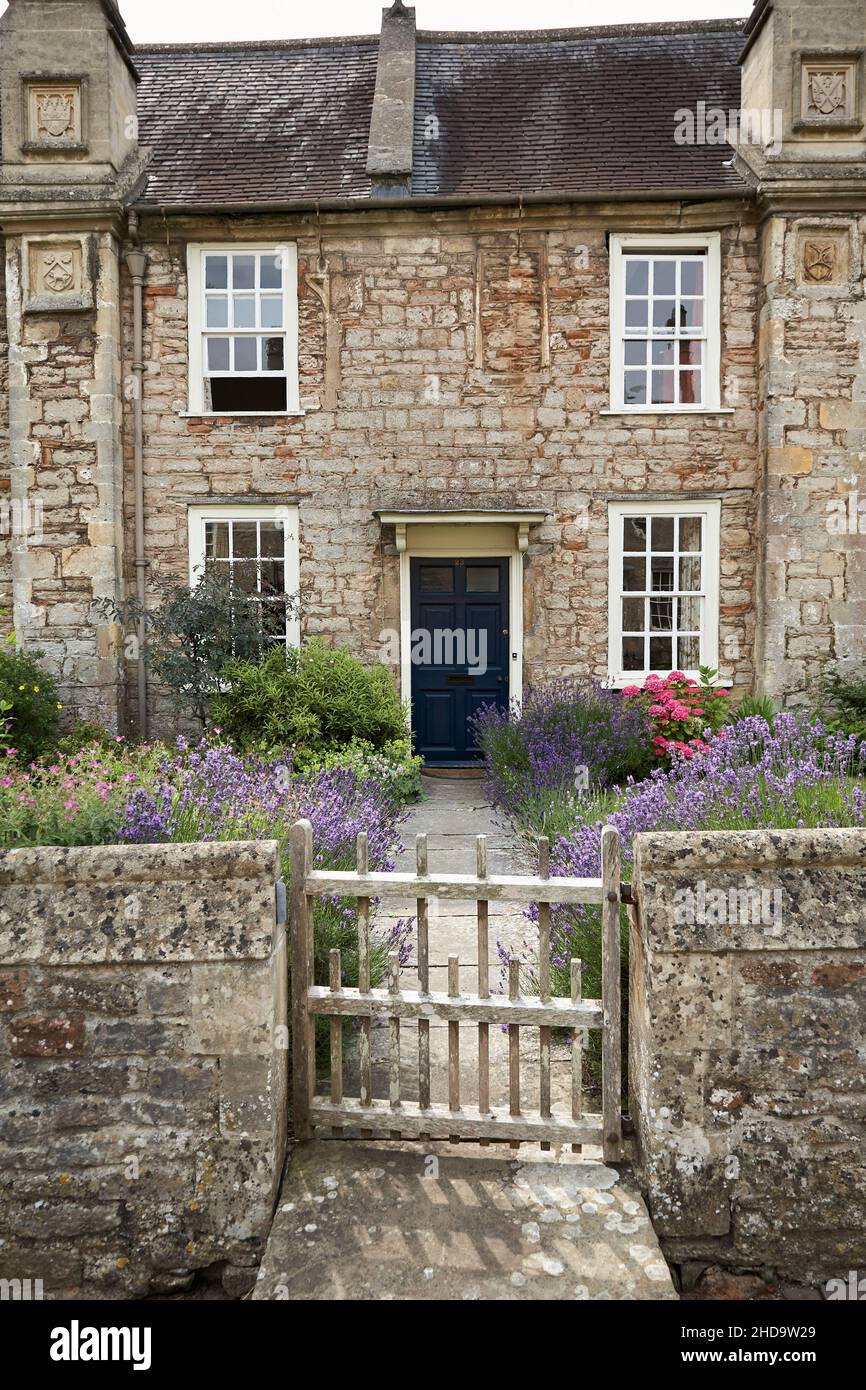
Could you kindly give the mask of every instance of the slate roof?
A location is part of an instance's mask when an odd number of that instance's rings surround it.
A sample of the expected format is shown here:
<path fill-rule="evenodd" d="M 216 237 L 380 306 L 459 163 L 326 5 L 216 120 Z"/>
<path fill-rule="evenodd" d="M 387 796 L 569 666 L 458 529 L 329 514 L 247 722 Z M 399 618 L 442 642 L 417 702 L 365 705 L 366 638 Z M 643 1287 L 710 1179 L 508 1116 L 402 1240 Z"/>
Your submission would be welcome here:
<path fill-rule="evenodd" d="M 746 188 L 740 176 L 725 165 L 731 151 L 720 145 L 677 145 L 674 112 L 701 102 L 728 110 L 739 106 L 742 24 L 725 20 L 515 34 L 417 34 L 413 197 L 582 196 L 635 192 L 696 194 Z M 143 201 L 152 204 L 260 204 L 368 198 L 372 192 L 365 168 L 379 36 L 351 39 L 137 48 L 141 142 L 154 150 Z"/>

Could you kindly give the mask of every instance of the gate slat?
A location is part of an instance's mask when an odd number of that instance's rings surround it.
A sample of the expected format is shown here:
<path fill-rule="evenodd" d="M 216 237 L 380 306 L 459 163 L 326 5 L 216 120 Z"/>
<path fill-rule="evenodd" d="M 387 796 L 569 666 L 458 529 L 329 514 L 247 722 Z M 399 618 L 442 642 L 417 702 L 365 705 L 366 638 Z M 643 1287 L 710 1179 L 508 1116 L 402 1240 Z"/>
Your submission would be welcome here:
<path fill-rule="evenodd" d="M 603 1156 L 606 1162 L 616 1161 L 622 1156 L 621 1077 L 621 977 L 620 948 L 621 856 L 619 834 L 615 828 L 607 826 L 602 829 L 601 847 L 603 903 L 602 908 L 602 998 L 604 1015 L 602 1038 L 602 1091 L 604 1126 Z"/>
<path fill-rule="evenodd" d="M 512 1117 L 520 1116 L 520 1058 L 519 1025 L 510 1023 L 508 1030 L 509 1046 L 509 1112 Z M 515 1004 L 519 998 L 519 962 L 515 959 L 510 959 L 508 968 L 509 986 L 509 1000 Z M 519 1147 L 515 1141 L 511 1147 Z"/>
<path fill-rule="evenodd" d="M 400 1113 L 400 1131 L 403 1138 L 418 1138 L 423 1135 L 443 1139 L 456 1138 L 476 1141 L 483 1137 L 517 1146 L 522 1142 L 548 1141 L 558 1143 L 600 1144 L 603 1129 L 601 1115 L 586 1115 L 576 1129 L 571 1118 L 553 1116 L 546 1121 L 534 1114 L 521 1115 L 516 1122 L 507 1109 L 494 1107 L 488 1115 L 481 1116 L 475 1107 L 468 1107 L 455 1114 L 446 1104 L 434 1103 L 424 1111 L 414 1102 L 404 1101 Z M 311 1108 L 313 1124 L 331 1126 L 336 1119 L 345 1126 L 370 1128 L 379 1138 L 387 1138 L 393 1128 L 394 1116 L 388 1101 L 375 1099 L 371 1107 L 363 1107 L 357 1099 L 346 1098 L 338 1109 L 325 1102 L 316 1101 Z"/>
<path fill-rule="evenodd" d="M 448 1073 L 449 1111 L 453 1113 L 460 1110 L 460 1070 L 459 1021 L 448 1021 Z M 459 958 L 455 955 L 448 955 L 448 992 L 451 999 L 459 998 Z M 452 1142 L 459 1142 L 459 1137 L 456 1133 L 451 1136 Z"/>
<path fill-rule="evenodd" d="M 572 1053 L 571 1104 L 572 1119 L 576 1122 L 580 1120 L 582 1112 L 582 1066 L 583 1032 L 579 1029 L 573 1029 L 571 1044 Z M 572 957 L 570 964 L 571 1001 L 573 1006 L 578 1006 L 582 997 L 582 960 Z M 572 1143 L 572 1152 L 581 1152 L 581 1145 Z"/>
<path fill-rule="evenodd" d="M 428 899 L 424 897 L 416 900 L 419 992 L 423 995 L 429 992 L 429 952 Z M 422 1109 L 430 1105 L 430 1054 L 429 1023 L 428 1019 L 418 1019 L 418 1030 L 419 1103 Z M 428 870 L 427 835 L 419 832 L 416 837 L 416 872 L 419 877 L 426 877 Z"/>
<path fill-rule="evenodd" d="M 389 1099 L 392 1110 L 399 1110 L 401 1105 L 400 1052 L 400 1016 L 393 1015 L 389 1021 Z M 400 952 L 396 949 L 389 952 L 389 993 L 395 997 L 399 994 Z M 400 1130 L 391 1133 L 391 1138 L 400 1138 Z"/>
<path fill-rule="evenodd" d="M 370 990 L 369 925 L 370 896 L 359 896 L 357 902 L 359 977 L 359 988 L 362 992 Z M 371 1018 L 362 1018 L 359 1045 L 361 1104 L 372 1105 Z M 357 874 L 362 877 L 367 875 L 369 868 L 369 856 L 368 837 L 366 832 L 359 832 L 356 839 L 356 862 Z M 370 1137 L 365 1132 L 363 1137 Z"/>
<path fill-rule="evenodd" d="M 343 1096 L 342 1059 L 342 1016 L 334 1015 L 330 1023 L 330 1097 L 333 1105 L 341 1104 Z M 329 951 L 329 981 L 331 993 L 341 992 L 342 983 L 341 954 L 339 949 L 334 948 Z M 339 1137 L 342 1132 L 341 1126 L 334 1126 L 334 1134 Z"/>
<path fill-rule="evenodd" d="M 538 963 L 539 997 L 544 1004 L 550 1001 L 550 903 L 540 902 L 538 908 L 539 937 L 538 942 Z M 548 1025 L 539 1028 L 539 1110 L 542 1118 L 548 1118 L 551 1112 L 550 1101 L 550 1075 L 551 1031 Z M 549 839 L 543 836 L 538 838 L 538 876 L 545 881 L 549 878 Z M 550 1146 L 546 1141 L 541 1143 L 542 1150 L 548 1150 Z"/>
<path fill-rule="evenodd" d="M 478 899 L 477 907 L 478 996 L 484 999 L 489 998 L 489 906 L 486 899 Z M 489 1112 L 490 1106 L 489 1079 L 489 1024 L 481 1021 L 478 1025 L 478 1099 L 479 1111 L 483 1114 Z M 488 873 L 487 838 L 484 834 L 476 837 L 476 873 L 480 880 L 486 879 Z M 489 1141 L 482 1139 L 480 1144 L 484 1145 Z"/>
<path fill-rule="evenodd" d="M 293 1123 L 296 1136 L 303 1141 L 311 1136 L 310 1107 L 315 1089 L 315 1020 L 308 1006 L 308 993 L 314 981 L 310 964 L 313 933 L 311 903 L 306 891 L 306 881 L 311 871 L 312 851 L 312 826 L 308 820 L 300 820 L 293 825 L 290 834 L 292 962 L 292 1059 L 293 1081 Z"/>

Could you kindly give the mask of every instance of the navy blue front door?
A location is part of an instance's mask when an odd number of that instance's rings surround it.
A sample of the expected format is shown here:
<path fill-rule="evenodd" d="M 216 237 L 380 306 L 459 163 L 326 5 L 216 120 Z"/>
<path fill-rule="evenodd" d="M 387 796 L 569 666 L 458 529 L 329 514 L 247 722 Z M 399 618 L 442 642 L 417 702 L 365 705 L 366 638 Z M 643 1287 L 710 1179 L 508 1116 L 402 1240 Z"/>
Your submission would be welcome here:
<path fill-rule="evenodd" d="M 479 758 L 467 721 L 483 704 L 508 705 L 509 663 L 508 558 L 436 559 L 412 557 L 411 564 L 412 682 L 413 725 L 417 750 L 429 763 L 466 764 Z"/>

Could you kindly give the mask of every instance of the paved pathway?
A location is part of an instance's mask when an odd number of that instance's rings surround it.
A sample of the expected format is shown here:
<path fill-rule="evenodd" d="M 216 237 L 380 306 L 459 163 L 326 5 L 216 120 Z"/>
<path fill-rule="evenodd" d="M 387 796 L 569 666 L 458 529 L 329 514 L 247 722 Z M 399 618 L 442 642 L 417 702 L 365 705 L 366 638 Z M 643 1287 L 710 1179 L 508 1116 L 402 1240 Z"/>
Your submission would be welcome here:
<path fill-rule="evenodd" d="M 627 1171 L 603 1165 L 600 1150 L 586 1146 L 580 1156 L 527 1144 L 512 1152 L 502 1146 L 320 1138 L 296 1148 L 290 1161 L 254 1299 L 490 1300 L 673 1299 L 677 1297 L 640 1194 Z M 415 833 L 426 831 L 430 871 L 471 872 L 475 866 L 475 834 L 487 833 L 489 872 L 528 871 L 506 833 L 496 826 L 478 780 L 425 778 L 426 796 L 405 828 L 406 861 L 414 862 Z M 474 903 L 450 901 L 430 905 L 430 988 L 445 989 L 448 954 L 459 954 L 462 989 L 477 991 L 477 942 Z M 490 903 L 491 992 L 503 989 L 495 941 L 531 950 L 531 930 L 520 910 Z M 447 1026 L 431 1023 L 431 1089 L 432 1099 L 447 1102 Z M 521 1081 L 527 1108 L 538 1109 L 537 1042 L 528 1028 L 521 1033 Z M 477 1042 L 474 1028 L 461 1029 L 461 1101 L 477 1102 Z M 507 1103 L 507 1036 L 491 1028 L 491 1101 Z M 406 1099 L 417 1099 L 416 1029 L 404 1028 L 401 1035 L 402 1087 Z M 552 1098 L 567 1107 L 570 1064 L 565 1044 L 554 1046 Z M 374 1033 L 374 1093 L 387 1097 L 387 1028 Z M 351 1060 L 346 1068 L 346 1095 L 359 1094 Z M 414 915 L 415 900 L 393 906 L 393 915 Z M 412 963 L 402 976 L 406 988 L 418 983 Z"/>

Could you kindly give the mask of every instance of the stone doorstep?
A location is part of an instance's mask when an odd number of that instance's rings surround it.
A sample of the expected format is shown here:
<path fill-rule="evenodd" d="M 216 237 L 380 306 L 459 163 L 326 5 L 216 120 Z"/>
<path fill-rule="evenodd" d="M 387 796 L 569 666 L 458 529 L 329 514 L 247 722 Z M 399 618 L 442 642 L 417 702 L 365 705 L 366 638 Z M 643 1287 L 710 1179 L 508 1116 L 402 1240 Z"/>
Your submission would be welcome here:
<path fill-rule="evenodd" d="M 285 1175 L 274 1221 L 253 1300 L 495 1301 L 676 1300 L 676 1293 L 641 1196 L 630 1175 L 581 1156 L 543 1152 L 529 1144 L 507 1158 L 473 1144 L 378 1142 L 317 1139 L 296 1147 Z"/>

